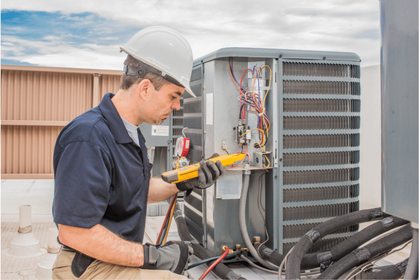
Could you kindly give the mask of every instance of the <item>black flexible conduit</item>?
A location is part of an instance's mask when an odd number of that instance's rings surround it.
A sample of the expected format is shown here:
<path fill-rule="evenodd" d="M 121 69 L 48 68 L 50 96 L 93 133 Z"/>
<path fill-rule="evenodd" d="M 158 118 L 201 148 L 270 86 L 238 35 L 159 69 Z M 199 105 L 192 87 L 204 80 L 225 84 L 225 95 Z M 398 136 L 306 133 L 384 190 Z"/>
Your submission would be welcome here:
<path fill-rule="evenodd" d="M 413 240 L 412 247 L 404 279 L 418 279 L 419 259 L 419 241 L 418 239 L 419 235 L 418 228 L 413 228 Z"/>
<path fill-rule="evenodd" d="M 397 279 L 401 278 L 404 274 L 406 270 L 408 261 L 408 258 L 403 261 L 399 263 L 393 265 L 383 266 L 378 268 L 374 268 L 373 271 L 362 273 L 362 279 Z"/>
<path fill-rule="evenodd" d="M 406 225 L 393 233 L 367 245 L 352 252 L 334 263 L 323 272 L 317 279 L 337 279 L 349 270 L 358 265 L 367 261 L 372 258 L 377 256 L 382 253 L 386 252 L 408 241 L 412 238 L 412 229 L 410 225 Z"/>
<path fill-rule="evenodd" d="M 254 244 L 254 248 L 256 249 L 258 253 L 263 259 L 268 261 L 278 266 L 280 266 L 280 265 L 284 258 L 284 256 L 276 251 L 275 251 L 261 243 L 258 242 Z"/>
<path fill-rule="evenodd" d="M 316 254 L 307 255 L 303 258 L 300 269 L 303 270 L 319 267 L 323 263 L 329 264 L 329 262 L 338 260 L 363 244 L 375 237 L 385 232 L 408 223 L 408 221 L 400 218 L 391 216 L 383 219 L 380 221 L 369 226 L 342 242 L 333 247 L 330 251 Z M 260 243 L 256 243 L 254 246 L 262 258 L 271 262 L 274 264 L 279 266 L 285 257 L 276 251 L 273 250 Z"/>
<path fill-rule="evenodd" d="M 409 222 L 403 219 L 390 216 L 392 217 L 387 217 L 369 226 L 340 243 L 333 247 L 330 251 L 322 253 L 305 256 L 303 260 L 301 265 L 301 269 L 307 269 L 317 267 L 324 263 L 328 266 L 330 261 L 337 261 L 363 244 L 385 232 L 403 225 L 409 223 Z"/>
<path fill-rule="evenodd" d="M 340 216 L 327 221 L 317 226 L 304 235 L 295 246 L 292 251 L 287 260 L 286 267 L 286 279 L 300 279 L 300 269 L 303 258 L 308 251 L 316 241 L 331 233 L 348 226 L 379 219 L 382 219 L 385 215 L 380 208 L 374 208 L 350 213 L 346 215 Z"/>
<path fill-rule="evenodd" d="M 203 260 L 209 258 L 214 257 L 213 253 L 199 244 L 190 234 L 188 230 L 186 222 L 182 214 L 182 212 L 177 202 L 175 207 L 174 214 L 174 219 L 177 225 L 178 233 L 182 241 L 192 241 L 192 246 L 194 251 L 194 255 Z M 236 280 L 246 280 L 246 279 L 237 274 L 225 265 L 220 263 L 214 267 L 212 271 L 221 279 Z"/>

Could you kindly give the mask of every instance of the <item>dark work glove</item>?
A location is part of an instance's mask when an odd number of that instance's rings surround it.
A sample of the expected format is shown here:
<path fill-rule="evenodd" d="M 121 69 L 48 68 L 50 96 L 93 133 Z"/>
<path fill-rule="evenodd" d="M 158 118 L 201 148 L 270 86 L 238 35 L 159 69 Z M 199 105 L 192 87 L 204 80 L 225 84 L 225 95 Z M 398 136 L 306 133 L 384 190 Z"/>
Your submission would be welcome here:
<path fill-rule="evenodd" d="M 150 244 L 148 243 L 143 245 L 144 251 L 144 265 L 140 268 L 146 269 L 169 270 L 177 274 L 181 274 L 182 275 L 187 268 L 190 260 L 190 256 L 193 252 L 192 247 L 188 244 L 184 242 L 177 242 L 169 241 L 163 246 Z"/>
<path fill-rule="evenodd" d="M 188 180 L 182 182 L 176 183 L 177 188 L 181 191 L 186 191 L 190 190 L 194 188 L 204 189 L 210 187 L 224 172 L 224 167 L 219 160 L 215 164 L 211 161 L 201 161 L 198 170 L 198 177 Z"/>

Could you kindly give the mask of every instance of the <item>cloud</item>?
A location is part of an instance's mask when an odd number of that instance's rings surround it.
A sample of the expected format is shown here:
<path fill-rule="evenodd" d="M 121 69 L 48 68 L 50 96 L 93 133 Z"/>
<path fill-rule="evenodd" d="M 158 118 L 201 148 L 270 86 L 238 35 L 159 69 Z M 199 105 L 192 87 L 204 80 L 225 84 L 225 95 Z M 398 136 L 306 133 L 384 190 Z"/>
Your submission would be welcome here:
<path fill-rule="evenodd" d="M 118 46 L 125 43 L 135 32 L 149 25 L 164 25 L 175 29 L 182 33 L 191 44 L 195 59 L 223 47 L 246 47 L 315 50 L 355 52 L 362 58 L 362 65 L 379 64 L 379 5 L 376 1 L 354 0 L 322 0 L 318 1 L 300 0 L 295 1 L 269 0 L 259 1 L 193 0 L 154 0 L 127 1 L 95 0 L 90 1 L 82 0 L 65 1 L 41 0 L 37 1 L 25 0 L 3 0 L 2 5 L 2 41 L 12 45 L 19 43 L 8 40 L 13 36 L 22 39 L 19 44 L 28 45 L 34 45 L 29 58 L 24 55 L 28 48 L 18 47 L 14 54 L 27 61 L 58 64 L 54 60 L 62 56 L 63 68 L 73 64 L 87 65 L 92 57 L 92 68 L 95 68 L 101 59 L 117 60 L 122 58 L 118 52 Z M 2 50 L 2 59 L 11 59 L 14 55 L 12 49 Z M 100 63 L 112 69 L 120 69 L 120 64 L 108 63 Z M 20 23 L 23 16 L 28 24 Z M 12 13 L 19 16 L 9 18 Z M 45 42 L 42 47 L 37 42 Z M 80 64 L 72 62 L 80 59 Z M 7 42 L 3 37 L 9 35 Z M 43 46 L 49 51 L 42 51 Z"/>
<path fill-rule="evenodd" d="M 120 23 L 106 20 L 95 14 L 85 13 L 74 15 L 68 15 L 56 12 L 52 13 L 20 11 L 2 11 L 2 62 L 28 63 L 43 66 L 89 68 L 112 69 L 121 69 L 122 62 L 124 55 L 119 54 L 119 44 L 122 38 L 126 42 L 138 28 L 127 26 L 123 29 L 119 29 Z"/>
<path fill-rule="evenodd" d="M 57 43 L 49 41 L 29 41 L 6 36 L 1 39 L 8 42 L 2 44 L 2 59 L 10 61 L 15 60 L 21 63 L 27 63 L 40 66 L 61 67 L 82 68 L 105 69 L 113 69 L 118 70 L 122 69 L 122 63 L 125 57 L 125 54 L 119 54 L 119 46 L 115 45 L 110 45 L 82 44 L 78 48 L 64 43 Z M 27 49 L 26 45 L 30 45 L 30 50 Z"/>

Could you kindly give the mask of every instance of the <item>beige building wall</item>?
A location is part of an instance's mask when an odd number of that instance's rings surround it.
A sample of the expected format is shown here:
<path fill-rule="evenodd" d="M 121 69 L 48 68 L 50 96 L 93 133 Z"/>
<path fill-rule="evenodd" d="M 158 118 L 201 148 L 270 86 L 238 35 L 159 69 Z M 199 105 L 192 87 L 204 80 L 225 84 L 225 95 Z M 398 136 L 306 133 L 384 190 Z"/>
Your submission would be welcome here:
<path fill-rule="evenodd" d="M 112 71 L 88 69 L 57 68 L 20 66 L 10 66 L 2 65 L 1 74 L 1 152 L 2 156 L 1 167 L 2 179 L 42 179 L 53 178 L 52 156 L 56 138 L 63 127 L 73 119 L 99 103 L 106 92 L 118 92 L 122 71 Z"/>
<path fill-rule="evenodd" d="M 381 119 L 381 99 L 380 76 L 380 65 L 375 65 L 361 68 L 361 99 L 362 103 L 361 114 L 361 144 L 360 148 L 361 152 L 360 167 L 360 209 L 365 209 L 381 207 Z"/>

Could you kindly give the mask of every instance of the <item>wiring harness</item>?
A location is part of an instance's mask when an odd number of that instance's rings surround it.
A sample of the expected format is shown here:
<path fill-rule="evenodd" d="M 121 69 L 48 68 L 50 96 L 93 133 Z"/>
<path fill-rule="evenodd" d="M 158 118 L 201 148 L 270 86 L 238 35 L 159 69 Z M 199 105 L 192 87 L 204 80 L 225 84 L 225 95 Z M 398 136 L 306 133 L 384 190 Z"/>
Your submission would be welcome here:
<path fill-rule="evenodd" d="M 254 148 L 260 148 L 264 153 L 267 142 L 270 126 L 270 122 L 265 110 L 265 102 L 269 91 L 271 87 L 272 77 L 272 69 L 267 65 L 260 67 L 255 66 L 251 69 L 246 69 L 242 75 L 239 83 L 235 76 L 233 66 L 233 58 L 229 58 L 229 72 L 232 80 L 239 92 L 238 100 L 240 104 L 240 109 L 239 120 L 246 120 L 246 116 L 247 108 L 253 108 L 257 116 L 257 127 L 247 130 L 238 136 L 242 137 L 248 133 L 252 133 L 252 131 L 258 131 L 259 140 L 254 144 Z M 270 75 L 269 84 L 264 94 L 262 89 L 263 85 L 260 84 L 263 76 L 263 69 L 265 68 L 269 69 Z M 251 73 L 252 77 L 252 88 L 249 84 L 249 89 L 246 89 L 243 85 L 244 78 L 247 73 Z M 263 167 L 269 167 L 270 163 L 268 157 L 265 156 L 267 164 Z M 248 156 L 248 164 L 250 161 L 248 151 L 248 146 L 245 152 Z"/>
<path fill-rule="evenodd" d="M 174 212 L 177 199 L 177 195 L 175 194 L 172 198 L 163 223 L 156 242 L 156 245 L 161 245 L 161 246 L 165 245 L 169 231 Z"/>

